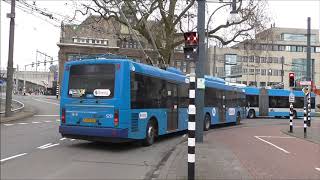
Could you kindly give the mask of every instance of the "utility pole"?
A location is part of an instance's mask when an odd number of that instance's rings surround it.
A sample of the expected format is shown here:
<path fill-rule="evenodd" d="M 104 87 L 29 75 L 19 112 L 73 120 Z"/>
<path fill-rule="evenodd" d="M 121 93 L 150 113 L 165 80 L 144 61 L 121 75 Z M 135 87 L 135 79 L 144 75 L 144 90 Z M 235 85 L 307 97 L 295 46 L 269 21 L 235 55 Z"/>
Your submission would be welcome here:
<path fill-rule="evenodd" d="M 13 65 L 13 55 L 14 41 L 14 37 L 15 19 L 15 0 L 11 0 L 11 13 L 9 13 L 8 12 L 7 17 L 10 18 L 10 25 L 9 44 L 8 60 L 7 71 L 7 82 L 6 97 L 5 116 L 5 117 L 9 117 L 11 114 L 12 95 L 13 83 L 13 70 L 14 72 Z"/>
<path fill-rule="evenodd" d="M 284 78 L 283 80 L 284 76 L 284 58 L 282 55 L 281 60 L 281 81 L 283 85 L 284 88 Z"/>
<path fill-rule="evenodd" d="M 196 99 L 195 103 L 196 107 L 196 142 L 198 143 L 202 143 L 203 141 L 203 132 L 204 122 L 203 118 L 204 118 L 203 114 L 204 100 L 204 94 L 205 90 L 203 89 L 199 89 L 198 86 L 198 81 L 202 78 L 204 78 L 204 62 L 206 57 L 205 34 L 205 14 L 206 10 L 205 9 L 205 5 L 206 1 L 204 0 L 197 0 L 198 2 L 198 18 L 197 23 L 198 23 L 197 27 L 199 40 L 198 53 L 198 59 L 196 67 L 196 74 L 197 80 L 196 85 L 197 83 L 196 90 Z"/>
<path fill-rule="evenodd" d="M 311 37 L 311 19 L 312 18 L 308 17 L 307 22 L 308 22 L 307 35 L 307 59 L 306 78 L 307 76 L 306 80 L 308 81 L 311 81 L 311 49 L 310 45 Z"/>

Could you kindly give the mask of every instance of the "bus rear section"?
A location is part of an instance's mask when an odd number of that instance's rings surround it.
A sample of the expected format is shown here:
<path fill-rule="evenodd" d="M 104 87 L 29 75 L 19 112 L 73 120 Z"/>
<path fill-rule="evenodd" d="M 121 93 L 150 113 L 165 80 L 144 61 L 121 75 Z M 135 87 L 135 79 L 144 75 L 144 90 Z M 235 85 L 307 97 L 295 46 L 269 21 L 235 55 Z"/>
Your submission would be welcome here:
<path fill-rule="evenodd" d="M 107 63 L 102 60 L 95 60 L 97 61 L 72 62 L 66 64 L 65 69 L 61 97 L 61 104 L 60 108 L 61 118 L 61 124 L 59 128 L 59 131 L 63 137 L 96 141 L 104 141 L 113 142 L 126 141 L 128 137 L 128 124 L 124 120 L 128 110 L 128 105 L 125 101 L 121 101 L 120 98 L 128 99 L 130 97 L 126 97 L 125 89 L 127 89 L 125 81 L 123 74 L 124 65 L 120 62 L 116 63 L 111 60 Z"/>

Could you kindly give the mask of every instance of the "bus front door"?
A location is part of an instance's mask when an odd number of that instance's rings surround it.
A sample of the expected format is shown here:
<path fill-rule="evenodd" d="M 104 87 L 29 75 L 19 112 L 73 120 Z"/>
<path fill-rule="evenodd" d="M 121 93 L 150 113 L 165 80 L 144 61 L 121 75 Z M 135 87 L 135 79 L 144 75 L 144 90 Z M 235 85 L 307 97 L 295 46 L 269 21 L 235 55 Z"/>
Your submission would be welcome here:
<path fill-rule="evenodd" d="M 174 84 L 168 83 L 167 86 L 167 110 L 168 108 L 167 115 L 167 131 L 172 131 L 178 129 L 178 86 Z"/>
<path fill-rule="evenodd" d="M 267 89 L 263 88 L 260 89 L 259 100 L 259 116 L 268 116 L 269 100 L 268 93 Z"/>

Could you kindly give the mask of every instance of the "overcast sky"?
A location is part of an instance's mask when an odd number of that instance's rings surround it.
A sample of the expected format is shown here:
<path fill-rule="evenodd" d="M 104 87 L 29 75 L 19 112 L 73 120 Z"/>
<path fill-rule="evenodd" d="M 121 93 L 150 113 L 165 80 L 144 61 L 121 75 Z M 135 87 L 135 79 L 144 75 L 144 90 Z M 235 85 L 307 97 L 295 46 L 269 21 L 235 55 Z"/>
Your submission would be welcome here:
<path fill-rule="evenodd" d="M 14 68 L 18 64 L 20 69 L 24 69 L 24 65 L 32 63 L 30 62 L 35 62 L 36 54 L 36 50 L 38 50 L 52 56 L 57 59 L 59 49 L 57 45 L 56 45 L 59 40 L 60 34 L 60 28 L 53 25 L 42 19 L 46 19 L 47 18 L 42 16 L 36 17 L 32 15 L 24 12 L 17 8 L 15 22 L 16 22 L 15 31 L 14 54 Z M 276 0 L 268 0 L 270 16 L 277 27 L 300 28 L 307 28 L 307 17 L 311 17 L 311 25 L 312 29 L 320 29 L 320 0 L 310 0 L 296 1 L 282 0 L 284 1 Z M 6 14 L 10 12 L 10 5 L 1 0 L 1 69 L 6 68 L 8 59 L 9 29 L 10 19 L 6 18 Z M 67 14 L 71 15 L 70 3 L 66 4 L 62 1 L 35 1 L 39 7 L 46 8 L 51 11 L 63 14 Z M 219 17 L 215 17 L 214 19 L 219 19 Z M 45 69 L 42 65 L 40 68 Z M 43 57 L 39 57 L 39 59 L 43 59 Z M 33 1 L 27 1 L 30 3 Z M 59 25 L 57 22 L 55 25 Z"/>

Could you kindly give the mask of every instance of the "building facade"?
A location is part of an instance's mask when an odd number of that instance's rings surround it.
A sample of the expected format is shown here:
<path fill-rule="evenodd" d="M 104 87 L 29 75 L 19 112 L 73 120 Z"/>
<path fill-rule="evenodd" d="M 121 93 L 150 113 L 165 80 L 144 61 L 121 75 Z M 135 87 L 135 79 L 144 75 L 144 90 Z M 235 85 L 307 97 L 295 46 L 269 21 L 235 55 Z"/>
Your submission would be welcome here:
<path fill-rule="evenodd" d="M 208 57 L 209 63 L 208 65 L 210 74 L 224 78 L 228 81 L 259 87 L 270 86 L 288 89 L 289 87 L 289 72 L 294 72 L 295 74 L 296 86 L 299 87 L 299 81 L 306 81 L 306 68 L 307 64 L 306 57 L 306 45 L 307 47 L 306 29 L 278 28 L 274 27 L 257 34 L 255 40 L 244 41 L 230 48 L 210 48 L 208 52 Z M 319 30 L 311 30 L 311 77 L 316 86 L 320 86 L 320 53 Z"/>

